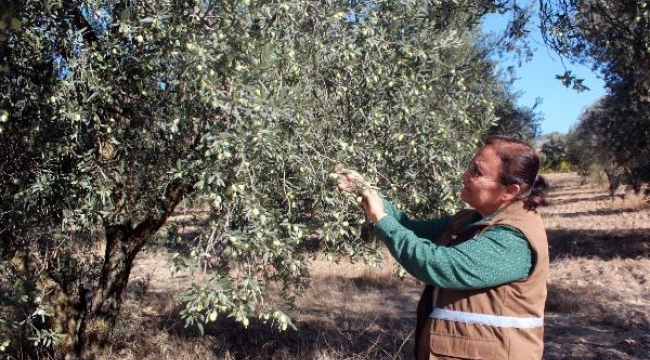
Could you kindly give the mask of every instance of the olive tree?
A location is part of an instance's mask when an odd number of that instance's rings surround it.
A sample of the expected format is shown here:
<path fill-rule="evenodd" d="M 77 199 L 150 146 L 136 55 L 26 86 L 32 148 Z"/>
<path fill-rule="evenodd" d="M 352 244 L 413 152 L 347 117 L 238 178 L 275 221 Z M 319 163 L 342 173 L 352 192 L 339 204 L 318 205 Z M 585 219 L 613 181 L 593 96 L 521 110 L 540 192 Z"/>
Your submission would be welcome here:
<path fill-rule="evenodd" d="M 0 142 L 4 156 L 0 160 L 0 276 L 0 346 L 7 351 L 37 357 L 52 353 L 55 358 L 89 357 L 90 341 L 106 341 L 121 306 L 134 262 L 141 250 L 164 232 L 171 244 L 171 267 L 200 266 L 206 273 L 206 281 L 193 283 L 179 299 L 185 304 L 182 314 L 188 324 L 199 326 L 229 315 L 246 327 L 253 317 L 284 330 L 292 324 L 282 305 L 271 302 L 266 295 L 270 284 L 280 284 L 288 303 L 307 286 L 308 241 L 316 241 L 329 258 L 356 256 L 376 265 L 380 258 L 375 241 L 362 235 L 364 220 L 355 203 L 333 191 L 327 175 L 339 164 L 361 171 L 400 206 L 408 204 L 415 215 L 449 212 L 458 206 L 458 175 L 484 132 L 494 124 L 494 97 L 488 82 L 467 75 L 472 71 L 474 27 L 484 8 L 471 2 L 407 1 L 348 2 L 212 1 L 38 1 L 3 1 L 0 28 Z M 181 238 L 170 217 L 181 204 L 204 214 L 197 231 Z"/>
<path fill-rule="evenodd" d="M 570 61 L 590 66 L 601 75 L 604 80 L 609 93 L 606 100 L 597 105 L 607 115 L 600 120 L 602 132 L 591 133 L 602 137 L 600 141 L 604 146 L 602 151 L 607 151 L 616 165 L 627 173 L 628 182 L 638 191 L 642 182 L 650 180 L 650 166 L 647 159 L 650 154 L 650 105 L 650 78 L 646 69 L 650 66 L 650 40 L 647 35 L 650 28 L 650 2 L 631 0 L 614 2 L 599 0 L 550 0 L 541 2 L 542 26 L 547 44 Z M 567 85 L 581 85 L 580 80 L 566 73 L 561 79 Z"/>
<path fill-rule="evenodd" d="M 641 189 L 641 179 L 645 179 L 642 168 L 645 163 L 639 162 L 638 157 L 646 155 L 648 150 L 641 147 L 634 147 L 635 139 L 629 138 L 630 126 L 635 126 L 635 120 L 628 118 L 629 114 L 625 109 L 620 107 L 621 100 L 609 95 L 602 98 L 585 111 L 581 116 L 578 123 L 569 133 L 566 138 L 567 152 L 567 158 L 584 176 L 591 175 L 605 174 L 609 183 L 610 194 L 612 197 L 620 185 L 629 185 L 638 193 Z"/>
<path fill-rule="evenodd" d="M 542 168 L 546 171 L 555 172 L 564 172 L 568 170 L 568 165 L 566 137 L 559 133 L 555 132 L 547 135 L 547 140 L 540 148 Z"/>

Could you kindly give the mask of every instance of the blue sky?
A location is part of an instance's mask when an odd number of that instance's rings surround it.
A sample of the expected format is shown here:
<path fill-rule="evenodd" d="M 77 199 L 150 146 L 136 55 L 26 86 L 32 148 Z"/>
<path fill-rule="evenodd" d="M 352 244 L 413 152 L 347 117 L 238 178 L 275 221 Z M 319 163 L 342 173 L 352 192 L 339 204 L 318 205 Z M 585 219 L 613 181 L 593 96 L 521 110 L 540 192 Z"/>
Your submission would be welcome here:
<path fill-rule="evenodd" d="M 533 59 L 516 69 L 517 79 L 513 85 L 513 90 L 522 93 L 517 103 L 522 106 L 532 107 L 535 103 L 536 98 L 542 99 L 541 104 L 534 110 L 542 115 L 544 119 L 541 125 L 541 134 L 547 134 L 553 132 L 567 133 L 572 125 L 576 123 L 583 110 L 592 104 L 605 94 L 604 82 L 600 79 L 588 68 L 584 66 L 571 64 L 565 60 L 566 70 L 570 70 L 574 76 L 585 79 L 583 84 L 591 89 L 580 93 L 562 85 L 554 76 L 565 73 L 565 68 L 558 55 L 545 48 L 538 30 L 532 34 L 531 45 L 534 51 Z M 489 15 L 482 26 L 485 31 L 496 31 L 505 27 L 507 17 L 502 15 Z M 513 61 L 506 59 L 500 65 L 504 68 L 511 65 L 516 65 Z"/>

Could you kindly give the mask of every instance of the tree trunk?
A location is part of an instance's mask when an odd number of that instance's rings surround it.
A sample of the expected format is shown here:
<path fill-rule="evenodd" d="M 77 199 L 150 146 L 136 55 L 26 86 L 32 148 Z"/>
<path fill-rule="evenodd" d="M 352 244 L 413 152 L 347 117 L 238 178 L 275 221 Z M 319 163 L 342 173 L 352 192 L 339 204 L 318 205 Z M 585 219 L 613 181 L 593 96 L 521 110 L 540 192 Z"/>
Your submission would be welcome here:
<path fill-rule="evenodd" d="M 93 289 L 79 289 L 79 299 L 62 298 L 62 323 L 68 324 L 62 328 L 70 341 L 69 346 L 64 347 L 58 357 L 66 360 L 75 359 L 91 359 L 93 355 L 89 350 L 89 345 L 93 344 L 104 345 L 109 339 L 110 331 L 113 327 L 121 308 L 124 292 L 127 286 L 135 258 L 145 245 L 167 220 L 184 195 L 191 191 L 191 187 L 183 184 L 171 184 L 166 188 L 165 200 L 162 205 L 163 211 L 150 216 L 134 227 L 129 224 L 112 224 L 105 227 L 106 250 L 99 280 Z"/>
<path fill-rule="evenodd" d="M 615 194 L 616 189 L 618 185 L 615 176 L 612 172 L 611 172 L 607 170 L 604 171 L 607 177 L 609 185 L 609 192 L 610 198 L 613 198 Z"/>

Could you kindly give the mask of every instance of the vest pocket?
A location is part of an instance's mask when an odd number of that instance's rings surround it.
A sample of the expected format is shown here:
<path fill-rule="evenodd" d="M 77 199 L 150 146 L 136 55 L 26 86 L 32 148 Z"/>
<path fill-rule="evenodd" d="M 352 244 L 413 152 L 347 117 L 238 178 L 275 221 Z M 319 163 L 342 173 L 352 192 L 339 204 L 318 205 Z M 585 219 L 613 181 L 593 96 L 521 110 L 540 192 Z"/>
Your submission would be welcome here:
<path fill-rule="evenodd" d="M 456 336 L 432 331 L 430 334 L 430 351 L 433 356 L 446 356 L 456 358 L 478 360 L 482 359 L 484 360 L 495 359 L 498 343 L 497 341 L 486 340 L 482 339 L 474 339 L 460 336 Z"/>

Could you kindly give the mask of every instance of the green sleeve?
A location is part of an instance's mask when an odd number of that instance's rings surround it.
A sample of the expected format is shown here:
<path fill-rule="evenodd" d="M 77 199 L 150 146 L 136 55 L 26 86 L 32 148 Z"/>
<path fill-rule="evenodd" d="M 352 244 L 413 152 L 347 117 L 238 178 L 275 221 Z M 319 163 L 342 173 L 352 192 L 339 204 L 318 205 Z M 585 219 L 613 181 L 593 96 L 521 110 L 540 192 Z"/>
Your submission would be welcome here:
<path fill-rule="evenodd" d="M 424 220 L 412 220 L 403 212 L 399 210 L 389 201 L 382 196 L 385 212 L 386 210 L 387 215 L 395 219 L 400 225 L 409 230 L 410 230 L 418 237 L 431 240 L 435 240 L 445 229 L 450 222 L 452 216 L 444 216 L 438 219 Z"/>
<path fill-rule="evenodd" d="M 509 226 L 497 225 L 488 229 L 480 236 L 452 246 L 440 246 L 418 236 L 412 231 L 403 226 L 393 216 L 385 216 L 376 225 L 376 232 L 398 262 L 414 277 L 426 283 L 436 285 L 443 288 L 464 290 L 486 288 L 524 279 L 529 275 L 533 265 L 533 253 L 529 242 L 519 230 Z"/>

